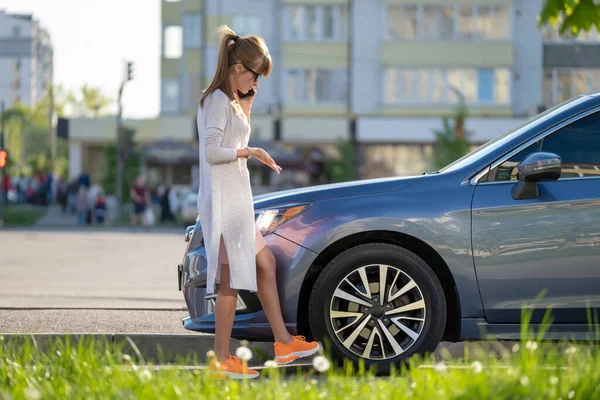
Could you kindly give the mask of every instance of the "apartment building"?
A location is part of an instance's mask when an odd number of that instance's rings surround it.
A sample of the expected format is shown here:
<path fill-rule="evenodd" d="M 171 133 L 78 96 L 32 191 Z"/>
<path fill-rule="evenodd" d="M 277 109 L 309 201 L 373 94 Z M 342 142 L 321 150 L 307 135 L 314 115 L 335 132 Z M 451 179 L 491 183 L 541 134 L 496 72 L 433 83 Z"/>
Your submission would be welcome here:
<path fill-rule="evenodd" d="M 0 9 L 0 100 L 4 101 L 8 108 L 20 102 L 31 107 L 44 95 L 48 85 L 52 84 L 53 78 L 53 50 L 49 34 L 32 15 L 10 14 Z"/>
<path fill-rule="evenodd" d="M 600 90 L 600 35 L 594 31 L 570 38 L 559 38 L 556 29 L 538 29 L 537 18 L 542 6 L 541 0 L 162 0 L 161 117 L 152 124 L 152 136 L 140 131 L 139 136 L 150 142 L 175 138 L 189 148 L 193 146 L 198 99 L 214 74 L 217 54 L 215 30 L 220 24 L 227 24 L 241 35 L 256 34 L 265 37 L 275 65 L 271 76 L 261 81 L 252 116 L 253 137 L 296 147 L 317 146 L 328 154 L 339 140 L 355 143 L 361 154 L 361 177 L 415 174 L 430 169 L 436 130 L 442 127 L 441 117 L 452 113 L 460 97 L 465 99 L 469 112 L 466 127 L 474 147 L 520 124 L 540 111 L 579 94 Z M 174 165 L 158 166 L 150 168 L 150 173 L 171 181 L 191 175 L 177 173 Z"/>

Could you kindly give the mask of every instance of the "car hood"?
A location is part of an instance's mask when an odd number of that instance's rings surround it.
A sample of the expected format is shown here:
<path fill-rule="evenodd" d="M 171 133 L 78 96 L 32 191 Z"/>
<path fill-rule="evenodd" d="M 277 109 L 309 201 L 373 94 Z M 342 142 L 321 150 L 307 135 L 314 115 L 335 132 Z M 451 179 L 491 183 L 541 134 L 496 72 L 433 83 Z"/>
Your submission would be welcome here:
<path fill-rule="evenodd" d="M 313 201 L 318 200 L 337 197 L 342 197 L 388 191 L 401 189 L 419 180 L 423 176 L 415 176 L 388 178 L 354 181 L 342 183 L 322 185 L 276 192 L 260 195 L 254 197 L 254 205 L 255 209 L 270 207 L 285 203 Z"/>

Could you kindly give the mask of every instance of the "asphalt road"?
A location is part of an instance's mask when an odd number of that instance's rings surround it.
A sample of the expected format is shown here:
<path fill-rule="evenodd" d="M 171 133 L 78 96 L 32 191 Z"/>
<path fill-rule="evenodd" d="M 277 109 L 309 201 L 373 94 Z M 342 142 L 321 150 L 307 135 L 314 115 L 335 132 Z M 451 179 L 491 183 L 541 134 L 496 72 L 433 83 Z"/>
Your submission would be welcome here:
<path fill-rule="evenodd" d="M 14 230 L 0 231 L 0 309 L 13 308 L 84 308 L 185 310 L 185 302 L 177 287 L 177 265 L 181 260 L 185 248 L 184 231 L 162 232 L 111 231 L 74 229 L 57 231 L 45 230 Z"/>
<path fill-rule="evenodd" d="M 17 333 L 45 334 L 49 333 L 62 334 L 118 334 L 122 333 L 133 334 L 190 334 L 191 332 L 183 328 L 182 319 L 188 315 L 187 311 L 122 310 L 92 309 L 65 310 L 61 309 L 33 310 L 29 309 L 23 310 L 12 310 L 0 309 L 0 334 Z"/>

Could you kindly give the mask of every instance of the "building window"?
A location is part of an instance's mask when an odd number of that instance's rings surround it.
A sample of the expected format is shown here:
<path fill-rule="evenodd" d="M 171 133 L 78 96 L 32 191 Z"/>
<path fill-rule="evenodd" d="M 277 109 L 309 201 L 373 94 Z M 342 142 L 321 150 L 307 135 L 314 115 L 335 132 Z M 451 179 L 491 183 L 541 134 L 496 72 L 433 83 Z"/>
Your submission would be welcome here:
<path fill-rule="evenodd" d="M 284 86 L 286 88 L 285 97 L 286 101 L 292 104 L 342 104 L 346 102 L 347 92 L 347 73 L 346 69 L 299 68 L 301 69 L 288 69 L 285 74 L 286 82 Z"/>
<path fill-rule="evenodd" d="M 181 26 L 167 26 L 164 30 L 163 52 L 164 58 L 175 59 L 181 58 L 183 50 L 182 47 L 182 30 Z"/>
<path fill-rule="evenodd" d="M 284 32 L 284 39 L 287 41 L 345 41 L 347 38 L 348 12 L 346 7 L 326 5 L 328 6 L 300 6 L 286 6 L 283 8 Z"/>
<path fill-rule="evenodd" d="M 581 30 L 577 35 L 572 34 L 569 30 L 566 30 L 564 34 L 560 35 L 559 31 L 559 27 L 563 20 L 559 18 L 556 26 L 547 25 L 542 28 L 543 36 L 545 41 L 554 42 L 596 42 L 600 40 L 600 35 L 594 25 L 591 26 L 589 31 L 585 31 Z"/>
<path fill-rule="evenodd" d="M 510 70 L 501 68 L 497 69 L 470 69 L 466 68 L 456 69 L 428 68 L 386 68 L 384 82 L 385 103 L 417 103 L 429 104 L 433 103 L 446 104 L 459 102 L 459 92 L 463 95 L 467 103 L 475 104 L 510 104 Z"/>
<path fill-rule="evenodd" d="M 163 80 L 162 85 L 162 111 L 166 113 L 175 113 L 179 112 L 179 103 L 180 91 L 179 82 L 176 80 Z"/>
<path fill-rule="evenodd" d="M 543 79 L 543 97 L 545 106 L 550 107 L 570 99 L 573 97 L 593 92 L 600 91 L 600 69 L 556 68 L 548 68 L 544 70 Z"/>
<path fill-rule="evenodd" d="M 261 36 L 260 25 L 261 25 L 259 16 L 249 15 L 233 15 L 232 18 L 231 26 L 234 31 L 240 36 L 253 35 Z"/>
<path fill-rule="evenodd" d="M 194 13 L 192 14 L 185 14 L 183 17 L 183 43 L 185 48 L 200 48 L 202 39 L 201 26 L 201 14 Z"/>
<path fill-rule="evenodd" d="M 22 29 L 21 26 L 14 25 L 12 29 L 12 35 L 15 37 L 20 37 L 22 33 Z"/>
<path fill-rule="evenodd" d="M 463 40 L 467 41 L 482 40 L 507 40 L 511 38 L 511 22 L 508 5 L 442 5 L 391 4 L 383 6 L 386 14 L 386 38 L 393 40 Z"/>
<path fill-rule="evenodd" d="M 370 144 L 361 146 L 362 154 L 364 154 L 364 160 L 361 169 L 361 176 L 366 179 L 373 178 L 379 178 L 421 174 L 424 170 L 432 170 L 433 150 L 432 144 Z"/>

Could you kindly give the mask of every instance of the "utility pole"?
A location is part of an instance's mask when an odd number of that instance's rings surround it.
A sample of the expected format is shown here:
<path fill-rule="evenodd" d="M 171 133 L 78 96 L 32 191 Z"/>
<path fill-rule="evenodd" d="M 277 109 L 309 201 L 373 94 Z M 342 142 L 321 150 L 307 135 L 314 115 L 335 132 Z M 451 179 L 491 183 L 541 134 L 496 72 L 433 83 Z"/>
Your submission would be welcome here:
<path fill-rule="evenodd" d="M 117 200 L 116 219 L 120 222 L 123 200 L 123 183 L 124 161 L 124 154 L 125 149 L 123 145 L 124 140 L 123 136 L 122 105 L 122 96 L 125 85 L 127 82 L 133 79 L 133 62 L 126 62 L 126 70 L 125 77 L 120 85 L 118 95 L 118 108 L 116 122 L 116 194 Z"/>
<path fill-rule="evenodd" d="M 5 109 L 5 102 L 0 100 L 0 151 L 2 151 L 4 160 L 3 159 L 3 163 L 5 163 L 6 154 L 4 151 L 4 147 Z M 4 184 L 5 170 L 6 166 L 4 164 L 0 170 L 0 228 L 3 224 L 4 212 L 4 204 L 6 195 L 4 192 Z"/>
<path fill-rule="evenodd" d="M 52 164 L 51 174 L 55 174 L 56 170 L 57 146 L 56 128 L 57 124 L 57 116 L 55 112 L 55 106 L 53 86 L 52 83 L 49 87 L 49 99 L 50 103 L 49 112 L 49 116 L 51 124 L 51 166 Z"/>

